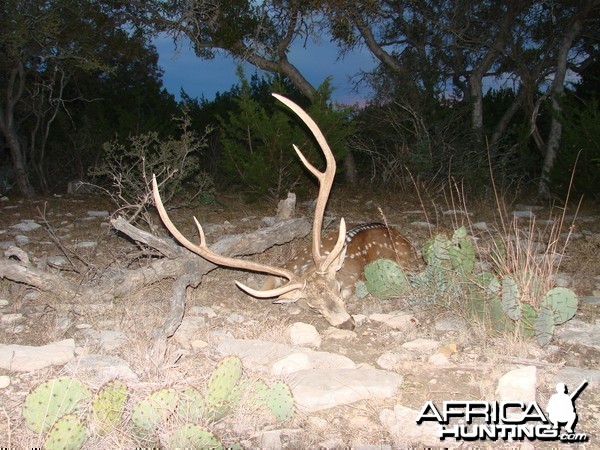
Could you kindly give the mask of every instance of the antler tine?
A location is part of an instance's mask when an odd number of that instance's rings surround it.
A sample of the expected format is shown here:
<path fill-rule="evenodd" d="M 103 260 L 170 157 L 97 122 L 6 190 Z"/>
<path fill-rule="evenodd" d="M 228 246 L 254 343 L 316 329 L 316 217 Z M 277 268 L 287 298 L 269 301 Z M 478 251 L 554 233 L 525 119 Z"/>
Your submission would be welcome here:
<path fill-rule="evenodd" d="M 319 191 L 315 208 L 312 235 L 312 247 L 313 259 L 319 272 L 324 272 L 339 255 L 342 251 L 345 240 L 345 225 L 342 218 L 337 244 L 327 257 L 321 255 L 321 234 L 325 209 L 334 179 L 336 171 L 336 163 L 335 158 L 324 136 L 316 123 L 302 108 L 292 101 L 278 94 L 271 94 L 293 111 L 305 124 L 309 128 L 323 152 L 326 162 L 326 170 L 322 172 L 317 169 L 309 162 L 296 145 L 294 145 L 294 149 L 305 166 L 319 181 Z"/>
<path fill-rule="evenodd" d="M 189 250 L 196 254 L 213 263 L 219 265 L 279 276 L 290 280 L 285 285 L 279 288 L 265 291 L 257 291 L 244 285 L 236 281 L 236 285 L 251 295 L 261 298 L 265 298 L 274 297 L 293 290 L 302 288 L 304 285 L 293 272 L 284 269 L 246 260 L 228 257 L 220 255 L 210 250 L 206 244 L 205 236 L 202 228 L 196 217 L 193 218 L 198 230 L 200 238 L 200 245 L 197 245 L 188 240 L 174 225 L 168 215 L 161 199 L 155 175 L 152 175 L 152 181 L 153 197 L 159 214 L 166 227 L 171 233 L 176 240 Z"/>

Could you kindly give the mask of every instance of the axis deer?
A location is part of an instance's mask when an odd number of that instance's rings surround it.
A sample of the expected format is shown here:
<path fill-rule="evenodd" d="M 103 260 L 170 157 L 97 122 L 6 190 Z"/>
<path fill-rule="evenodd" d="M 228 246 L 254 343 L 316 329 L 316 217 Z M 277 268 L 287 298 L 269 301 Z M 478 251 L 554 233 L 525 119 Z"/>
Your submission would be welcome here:
<path fill-rule="evenodd" d="M 312 246 L 297 255 L 281 268 L 237 258 L 226 257 L 215 253 L 208 248 L 202 227 L 194 216 L 200 239 L 200 245 L 191 243 L 174 225 L 168 215 L 161 200 L 155 176 L 152 181 L 155 204 L 162 220 L 175 239 L 188 249 L 217 265 L 257 272 L 271 275 L 259 291 L 236 281 L 236 285 L 247 293 L 258 298 L 270 298 L 279 297 L 288 301 L 306 300 L 308 306 L 319 313 L 333 326 L 346 329 L 354 329 L 354 321 L 346 310 L 344 300 L 352 295 L 355 282 L 361 277 L 364 267 L 371 261 L 382 258 L 394 259 L 401 267 L 409 270 L 420 268 L 420 262 L 411 244 L 396 230 L 379 223 L 361 225 L 352 229 L 347 234 L 344 218 L 340 220 L 339 230 L 321 238 L 324 213 L 336 171 L 336 162 L 323 134 L 310 116 L 292 101 L 278 94 L 272 94 L 294 112 L 311 131 L 325 156 L 326 168 L 322 173 L 312 165 L 295 145 L 293 146 L 303 164 L 319 180 L 319 191 L 316 203 L 312 231 Z"/>

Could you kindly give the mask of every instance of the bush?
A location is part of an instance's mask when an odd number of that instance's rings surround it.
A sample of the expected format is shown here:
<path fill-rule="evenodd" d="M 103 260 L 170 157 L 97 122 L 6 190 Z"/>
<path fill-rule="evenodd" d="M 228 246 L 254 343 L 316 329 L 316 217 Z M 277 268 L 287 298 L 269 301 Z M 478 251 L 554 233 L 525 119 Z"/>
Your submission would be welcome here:
<path fill-rule="evenodd" d="M 90 175 L 97 179 L 96 185 L 105 191 L 117 205 L 119 213 L 132 223 L 141 220 L 152 226 L 152 222 L 146 207 L 152 203 L 151 182 L 152 174 L 156 174 L 163 200 L 168 204 L 176 195 L 181 203 L 188 203 L 198 199 L 209 201 L 213 194 L 213 179 L 203 171 L 199 163 L 199 155 L 206 147 L 206 135 L 212 131 L 206 128 L 204 136 L 199 136 L 191 129 L 189 116 L 184 112 L 182 117 L 172 119 L 177 122 L 181 131 L 179 138 L 171 137 L 165 140 L 160 139 L 157 132 L 151 132 L 130 137 L 126 145 L 116 140 L 105 143 L 103 147 L 104 153 L 102 162 L 90 170 Z"/>
<path fill-rule="evenodd" d="M 582 104 L 578 101 L 573 101 L 565 105 L 563 119 L 563 134 L 559 151 L 551 175 L 553 190 L 566 192 L 571 180 L 573 171 L 575 171 L 572 188 L 573 192 L 580 195 L 587 194 L 599 201 L 600 197 L 598 187 L 600 183 L 600 126 L 600 106 L 597 101 L 590 101 Z"/>
<path fill-rule="evenodd" d="M 319 166 L 318 162 L 323 160 L 322 154 L 300 120 L 283 106 L 278 105 L 275 98 L 269 97 L 260 104 L 253 92 L 253 88 L 240 72 L 241 86 L 234 111 L 219 117 L 221 140 L 223 151 L 220 167 L 226 178 L 248 189 L 247 193 L 252 197 L 268 195 L 279 199 L 286 192 L 308 183 L 311 179 L 303 167 L 292 148 L 292 144 L 296 144 L 311 162 Z M 309 107 L 305 107 L 306 101 L 294 100 L 301 105 L 317 123 L 328 140 L 339 166 L 345 155 L 344 139 L 351 132 L 344 111 L 336 111 L 326 104 L 331 92 L 327 82 L 319 90 L 317 97 Z M 268 91 L 285 94 L 284 85 L 274 78 L 270 78 Z"/>

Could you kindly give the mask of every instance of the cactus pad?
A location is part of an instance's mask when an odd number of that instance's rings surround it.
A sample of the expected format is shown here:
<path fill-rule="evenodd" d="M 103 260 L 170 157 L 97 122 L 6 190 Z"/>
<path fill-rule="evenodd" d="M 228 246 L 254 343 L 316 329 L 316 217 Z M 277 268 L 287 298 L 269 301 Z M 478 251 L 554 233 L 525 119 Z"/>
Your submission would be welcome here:
<path fill-rule="evenodd" d="M 118 427 L 122 420 L 128 394 L 126 385 L 121 380 L 112 380 L 103 386 L 96 395 L 92 402 L 90 414 L 93 423 L 97 424 L 99 434 L 105 434 Z"/>
<path fill-rule="evenodd" d="M 146 431 L 151 431 L 156 428 L 159 424 L 171 416 L 175 410 L 179 399 L 179 394 L 175 391 L 171 389 L 165 389 L 153 393 L 142 400 L 132 408 L 132 420 L 137 427 Z"/>
<path fill-rule="evenodd" d="M 77 416 L 73 414 L 67 414 L 54 423 L 47 436 L 44 446 L 46 450 L 76 450 L 81 448 L 87 437 L 87 431 L 85 426 Z"/>
<path fill-rule="evenodd" d="M 186 421 L 194 423 L 198 422 L 202 419 L 205 403 L 203 395 L 195 389 L 189 388 L 182 392 L 182 393 L 178 407 L 178 414 L 186 420 Z"/>
<path fill-rule="evenodd" d="M 521 317 L 522 312 L 521 307 L 521 298 L 518 286 L 514 279 L 509 276 L 507 276 L 502 279 L 502 308 L 511 320 L 518 321 Z"/>
<path fill-rule="evenodd" d="M 464 276 L 472 273 L 474 269 L 476 257 L 475 252 L 475 248 L 472 242 L 469 238 L 465 227 L 461 227 L 454 232 L 452 239 L 452 243 L 453 245 L 448 248 L 448 254 L 452 267 L 460 274 Z"/>
<path fill-rule="evenodd" d="M 283 421 L 288 421 L 294 416 L 294 400 L 290 389 L 288 385 L 281 381 L 276 381 L 269 386 L 269 389 L 265 402 L 267 406 L 277 419 Z"/>
<path fill-rule="evenodd" d="M 552 312 L 555 325 L 559 325 L 571 319 L 576 314 L 578 303 L 578 297 L 572 290 L 562 287 L 557 287 L 547 292 L 541 302 L 541 308 L 549 308 Z"/>
<path fill-rule="evenodd" d="M 221 360 L 217 365 L 210 378 L 206 389 L 205 400 L 205 418 L 212 421 L 220 420 L 231 412 L 232 408 L 232 400 L 231 396 L 242 375 L 242 362 L 240 358 L 236 356 L 228 356 Z"/>
<path fill-rule="evenodd" d="M 80 382 L 69 377 L 63 377 L 51 380 L 41 384 L 37 387 L 26 397 L 23 409 L 23 414 L 27 427 L 38 434 L 51 428 L 58 419 L 66 414 L 72 413 L 86 400 L 91 396 L 91 392 Z"/>
<path fill-rule="evenodd" d="M 555 326 L 554 321 L 553 311 L 549 308 L 543 307 L 539 312 L 537 318 L 535 322 L 535 334 L 536 340 L 542 347 L 548 344 L 552 338 Z"/>
<path fill-rule="evenodd" d="M 382 299 L 406 294 L 411 288 L 410 282 L 402 268 L 393 261 L 386 259 L 379 259 L 366 266 L 364 271 L 366 280 L 366 285 L 369 292 L 376 297 Z"/>
<path fill-rule="evenodd" d="M 209 431 L 197 425 L 185 424 L 176 430 L 171 436 L 169 444 L 169 448 L 182 448 L 205 449 L 223 449 L 224 447 L 216 436 Z"/>

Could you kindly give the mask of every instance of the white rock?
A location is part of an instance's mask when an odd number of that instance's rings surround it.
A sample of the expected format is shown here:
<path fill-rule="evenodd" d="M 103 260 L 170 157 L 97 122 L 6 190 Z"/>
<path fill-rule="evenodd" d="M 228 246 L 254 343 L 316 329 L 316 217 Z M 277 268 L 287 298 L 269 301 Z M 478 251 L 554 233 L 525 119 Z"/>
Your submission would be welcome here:
<path fill-rule="evenodd" d="M 21 245 L 25 245 L 29 244 L 30 240 L 27 236 L 23 235 L 16 235 L 14 237 L 16 244 Z"/>
<path fill-rule="evenodd" d="M 205 348 L 209 345 L 208 342 L 204 341 L 200 339 L 194 339 L 196 340 L 192 340 L 189 342 L 191 347 L 194 349 L 201 349 Z"/>
<path fill-rule="evenodd" d="M 439 436 L 439 424 L 426 421 L 417 426 L 416 421 L 419 416 L 420 412 L 404 406 L 396 404 L 393 411 L 389 409 L 385 409 L 381 411 L 379 417 L 383 426 L 390 434 L 394 438 L 394 443 L 400 448 L 407 448 L 416 444 L 435 447 L 446 446 L 450 446 L 452 442 L 440 441 Z"/>
<path fill-rule="evenodd" d="M 4 299 L 0 299 L 0 307 L 7 306 L 11 303 L 8 300 Z"/>
<path fill-rule="evenodd" d="M 449 361 L 448 357 L 441 353 L 435 353 L 428 358 L 428 362 L 433 365 L 436 366 L 441 367 L 450 366 L 453 364 Z"/>
<path fill-rule="evenodd" d="M 85 378 L 91 384 L 100 386 L 113 379 L 117 378 L 127 382 L 137 383 L 139 379 L 124 360 L 116 356 L 110 356 L 93 354 L 89 355 L 83 355 L 73 360 L 64 366 L 68 374 L 76 375 L 80 378 Z"/>
<path fill-rule="evenodd" d="M 435 350 L 440 346 L 439 342 L 435 340 L 419 338 L 412 341 L 407 342 L 401 345 L 401 347 L 408 350 L 422 353 L 426 353 L 431 352 Z"/>
<path fill-rule="evenodd" d="M 38 224 L 33 220 L 24 220 L 23 222 L 13 225 L 9 227 L 12 228 L 22 232 L 26 232 L 35 230 L 41 227 L 42 226 Z"/>
<path fill-rule="evenodd" d="M 532 402 L 536 400 L 537 370 L 535 366 L 527 366 L 507 372 L 499 379 L 496 391 L 497 400 L 503 402 Z"/>
<path fill-rule="evenodd" d="M 280 377 L 301 370 L 309 369 L 311 367 L 309 359 L 307 355 L 303 353 L 293 353 L 279 360 L 274 363 L 271 370 L 271 374 L 277 377 Z"/>
<path fill-rule="evenodd" d="M 356 315 L 352 315 L 352 317 L 355 323 L 355 325 L 357 328 L 361 326 L 365 323 L 368 318 L 369 317 L 363 314 L 354 314 Z"/>
<path fill-rule="evenodd" d="M 23 314 L 19 313 L 10 313 L 6 314 L 3 314 L 0 320 L 1 323 L 7 325 L 11 324 L 15 324 L 23 321 L 25 319 L 24 318 Z"/>
<path fill-rule="evenodd" d="M 321 337 L 315 327 L 312 325 L 301 322 L 296 322 L 291 324 L 288 329 L 291 343 L 294 345 L 304 346 L 308 346 L 316 348 L 319 348 L 321 344 Z"/>
<path fill-rule="evenodd" d="M 217 315 L 214 310 L 210 307 L 202 307 L 196 306 L 189 309 L 189 315 L 204 315 L 208 317 L 209 318 L 213 318 L 217 316 Z"/>
<path fill-rule="evenodd" d="M 346 448 L 345 442 L 339 437 L 334 437 L 321 442 L 319 442 L 318 447 L 320 450 L 335 450 L 343 448 Z"/>
<path fill-rule="evenodd" d="M 387 314 L 372 314 L 368 317 L 371 321 L 383 323 L 385 325 L 396 330 L 400 330 L 401 331 L 406 330 L 413 329 L 417 326 L 419 322 L 413 315 L 409 314 L 401 314 L 397 315 Z"/>
<path fill-rule="evenodd" d="M 109 217 L 109 212 L 107 211 L 87 211 L 87 215 L 91 217 L 100 217 L 102 218 Z"/>
<path fill-rule="evenodd" d="M 32 371 L 55 365 L 62 365 L 73 359 L 74 355 L 75 343 L 73 339 L 65 339 L 65 340 L 37 347 L 10 344 L 8 345 L 0 345 L 0 368 L 16 371 Z"/>
<path fill-rule="evenodd" d="M 117 349 L 123 345 L 127 342 L 127 338 L 126 334 L 120 331 L 108 330 L 101 330 L 100 332 L 99 341 L 100 347 L 105 351 L 109 352 Z"/>
<path fill-rule="evenodd" d="M 376 363 L 382 368 L 386 370 L 393 370 L 398 363 L 406 359 L 403 355 L 398 353 L 388 352 L 383 354 L 377 359 Z"/>
<path fill-rule="evenodd" d="M 377 369 L 309 369 L 291 373 L 286 377 L 286 381 L 292 390 L 297 407 L 303 412 L 311 412 L 331 408 L 339 405 L 350 404 L 360 400 L 379 399 L 385 399 L 395 396 L 403 380 L 402 375 Z"/>
<path fill-rule="evenodd" d="M 327 339 L 340 340 L 350 340 L 355 338 L 358 336 L 357 333 L 351 330 L 345 330 L 333 327 L 329 327 L 324 333 L 324 335 Z"/>
<path fill-rule="evenodd" d="M 97 242 L 93 241 L 82 241 L 75 244 L 74 247 L 78 249 L 89 249 L 94 248 L 97 246 Z"/>
<path fill-rule="evenodd" d="M 206 319 L 201 316 L 184 316 L 181 324 L 173 336 L 173 341 L 185 347 L 189 347 L 192 340 L 196 340 L 200 336 L 201 336 L 206 329 Z"/>
<path fill-rule="evenodd" d="M 307 355 L 310 363 L 310 367 L 317 369 L 339 368 L 354 369 L 356 366 L 354 362 L 345 356 L 333 353 L 318 351 L 303 347 L 297 347 L 268 341 L 235 339 L 224 337 L 217 344 L 217 351 L 222 355 L 237 355 L 242 359 L 245 368 L 258 371 L 270 373 L 274 363 L 293 353 L 303 353 Z"/>
<path fill-rule="evenodd" d="M 3 389 L 9 386 L 11 382 L 11 380 L 9 376 L 3 375 L 1 376 L 0 377 L 0 389 Z"/>

